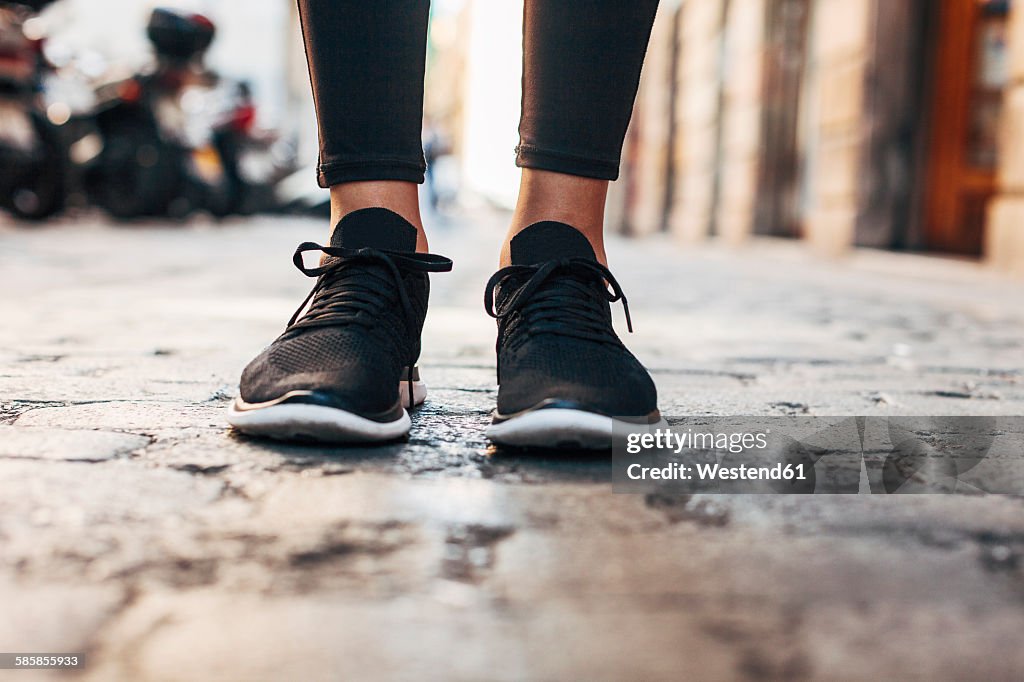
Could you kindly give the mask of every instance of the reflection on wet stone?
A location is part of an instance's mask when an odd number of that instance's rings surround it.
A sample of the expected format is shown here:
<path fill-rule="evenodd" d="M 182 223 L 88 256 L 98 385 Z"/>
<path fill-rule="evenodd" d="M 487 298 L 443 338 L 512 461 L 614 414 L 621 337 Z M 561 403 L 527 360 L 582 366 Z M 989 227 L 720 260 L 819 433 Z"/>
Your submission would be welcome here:
<path fill-rule="evenodd" d="M 496 554 L 496 545 L 514 533 L 514 528 L 505 526 L 490 526 L 478 524 L 459 524 L 449 528 L 446 536 L 441 573 L 444 578 L 456 581 L 472 583 L 479 582 L 494 565 Z"/>
<path fill-rule="evenodd" d="M 691 495 L 672 495 L 670 491 L 668 494 L 654 493 L 646 495 L 644 499 L 646 506 L 662 512 L 667 520 L 672 524 L 684 521 L 689 521 L 701 526 L 718 527 L 723 527 L 729 524 L 729 512 L 726 506 L 710 497 L 696 499 Z"/>

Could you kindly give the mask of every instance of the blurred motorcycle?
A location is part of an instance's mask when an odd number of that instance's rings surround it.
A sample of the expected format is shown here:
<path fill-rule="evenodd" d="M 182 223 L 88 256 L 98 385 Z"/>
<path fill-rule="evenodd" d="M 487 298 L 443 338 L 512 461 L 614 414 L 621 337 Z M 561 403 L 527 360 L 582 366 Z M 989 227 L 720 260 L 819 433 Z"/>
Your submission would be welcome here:
<path fill-rule="evenodd" d="M 103 148 L 90 173 L 88 184 L 93 201 L 115 217 L 128 218 L 169 213 L 187 214 L 195 193 L 189 171 L 189 142 L 183 113 L 179 101 L 185 87 L 206 78 L 196 63 L 212 42 L 215 30 L 212 23 L 206 17 L 156 9 L 151 17 L 148 32 L 157 54 L 156 69 L 98 88 L 95 121 L 103 142 Z"/>
<path fill-rule="evenodd" d="M 58 127 L 66 122 L 65 112 L 58 107 L 48 111 L 42 97 L 43 76 L 48 67 L 42 52 L 43 42 L 41 38 L 29 35 L 26 29 L 32 19 L 50 0 L 25 1 L 21 2 L 0 2 L 0 206 L 22 219 L 37 220 L 51 216 L 64 207 L 67 164 L 67 149 Z"/>
<path fill-rule="evenodd" d="M 162 215 L 183 217 L 195 210 L 204 210 L 218 217 L 260 207 L 252 198 L 266 195 L 261 191 L 281 177 L 290 163 L 276 138 L 255 133 L 256 112 L 248 85 L 221 78 L 203 65 L 203 57 L 216 35 L 213 23 L 202 15 L 160 8 L 152 12 L 146 31 L 157 57 L 153 69 L 99 88 L 95 119 L 104 147 L 89 172 L 89 187 L 93 201 L 117 218 Z M 249 156 L 260 153 L 281 158 L 263 178 L 250 172 Z"/>

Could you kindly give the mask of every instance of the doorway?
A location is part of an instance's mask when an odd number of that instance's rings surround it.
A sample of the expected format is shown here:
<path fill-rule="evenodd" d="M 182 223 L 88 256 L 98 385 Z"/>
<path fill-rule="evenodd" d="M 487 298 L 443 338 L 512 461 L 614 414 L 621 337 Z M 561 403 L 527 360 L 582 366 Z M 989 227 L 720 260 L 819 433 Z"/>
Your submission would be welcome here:
<path fill-rule="evenodd" d="M 1007 55 L 1007 22 L 1010 0 L 943 0 L 939 5 L 930 106 L 931 122 L 927 153 L 922 235 L 925 249 L 972 256 L 981 254 L 987 206 L 997 189 L 997 172 L 999 156 L 998 131 L 1003 102 L 1003 92 L 1008 80 Z"/>

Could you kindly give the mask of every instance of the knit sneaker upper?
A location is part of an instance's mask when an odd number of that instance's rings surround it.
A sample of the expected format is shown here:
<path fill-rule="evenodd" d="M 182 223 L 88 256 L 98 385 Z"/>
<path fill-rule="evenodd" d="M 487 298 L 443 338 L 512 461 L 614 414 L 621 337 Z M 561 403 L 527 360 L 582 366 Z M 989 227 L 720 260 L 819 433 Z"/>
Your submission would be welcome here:
<path fill-rule="evenodd" d="M 428 272 L 451 270 L 451 261 L 438 255 L 415 253 L 417 232 L 414 227 L 398 215 L 381 207 L 351 212 L 337 225 L 328 248 L 310 242 L 298 246 L 293 259 L 297 268 L 309 276 L 318 277 L 315 286 L 290 321 L 285 331 L 244 369 L 241 381 L 241 398 L 248 403 L 284 400 L 331 405 L 373 419 L 390 419 L 398 409 L 399 386 L 420 355 L 420 337 L 426 313 L 429 290 Z M 311 251 L 325 254 L 318 267 L 305 267 L 302 255 Z"/>
<path fill-rule="evenodd" d="M 613 330 L 610 302 L 627 301 L 613 275 L 598 262 L 588 240 L 576 229 L 558 222 L 541 222 L 524 229 L 510 242 L 512 265 L 497 272 L 488 283 L 484 306 L 498 321 L 498 413 L 502 418 L 543 406 L 565 406 L 611 416 L 644 417 L 656 411 L 656 389 L 647 371 L 622 343 Z"/>

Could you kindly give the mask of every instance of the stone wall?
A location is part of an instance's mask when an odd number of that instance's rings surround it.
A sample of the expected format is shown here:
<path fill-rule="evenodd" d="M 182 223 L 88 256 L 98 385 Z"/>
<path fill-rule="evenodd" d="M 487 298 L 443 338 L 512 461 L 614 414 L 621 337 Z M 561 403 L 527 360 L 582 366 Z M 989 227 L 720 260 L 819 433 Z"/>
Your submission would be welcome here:
<path fill-rule="evenodd" d="M 678 42 L 675 49 L 674 128 L 670 158 L 673 165 L 667 226 L 683 241 L 700 240 L 713 233 L 734 244 L 743 241 L 752 231 L 758 171 L 763 70 L 766 0 L 691 0 L 684 2 L 675 17 Z"/>
<path fill-rule="evenodd" d="M 626 151 L 623 182 L 613 193 L 614 223 L 633 233 L 648 233 L 662 225 L 662 197 L 668 196 L 667 227 L 683 241 L 698 241 L 712 234 L 736 245 L 752 234 L 761 158 L 767 0 L 685 0 L 677 10 L 660 14 L 654 33 Z M 807 235 L 812 244 L 826 252 L 837 252 L 851 245 L 857 205 L 857 172 L 862 132 L 863 85 L 868 56 L 869 24 L 874 0 L 817 0 L 811 30 L 808 82 L 804 106 L 807 177 Z M 666 54 L 677 60 L 673 70 L 666 62 Z M 663 117 L 674 117 L 674 128 L 665 124 Z M 665 162 L 665 142 L 672 144 Z M 663 186 L 666 179 L 673 184 L 667 192 Z M 674 27 L 676 42 L 667 40 Z"/>
<path fill-rule="evenodd" d="M 763 58 L 765 35 L 766 0 L 730 0 L 728 7 L 722 69 L 721 129 L 718 156 L 718 182 L 715 194 L 717 201 L 714 229 L 728 243 L 739 243 L 752 233 L 753 226 L 761 143 L 762 87 L 764 69 Z"/>
<path fill-rule="evenodd" d="M 805 103 L 806 129 L 806 181 L 805 236 L 812 247 L 826 254 L 838 254 L 852 245 L 858 207 L 858 170 L 865 131 L 863 123 L 865 74 L 869 56 L 870 22 L 873 0 L 818 0 L 813 4 Z"/>
<path fill-rule="evenodd" d="M 619 231 L 640 235 L 667 229 L 685 243 L 713 236 L 731 244 L 741 243 L 754 232 L 758 193 L 772 169 L 763 128 L 771 98 L 766 98 L 766 76 L 778 55 L 769 51 L 768 24 L 773 0 L 686 0 L 663 3 L 653 35 L 623 160 L 622 181 L 612 188 L 609 225 Z M 913 81 L 913 54 L 924 60 L 927 40 L 922 36 L 906 36 L 906 65 L 907 75 L 883 72 L 900 49 L 880 49 L 901 32 L 920 28 L 922 20 L 907 9 L 905 22 L 894 27 L 883 0 L 811 0 L 798 116 L 799 193 L 791 188 L 791 213 L 810 249 L 827 256 L 841 255 L 857 244 L 887 247 L 903 229 L 917 229 L 913 208 L 925 186 L 918 163 L 924 162 L 925 147 L 900 157 L 902 165 L 885 156 L 901 143 L 906 124 L 897 116 L 905 109 L 913 127 L 927 124 L 923 101 L 888 101 Z M 990 206 L 986 237 L 987 260 L 1003 269 L 1024 269 L 1024 0 L 1015 1 L 1011 18 L 1011 77 L 1004 112 L 999 195 Z M 889 87 L 889 99 L 870 96 Z"/>
<path fill-rule="evenodd" d="M 714 210 L 713 196 L 716 148 L 719 119 L 719 88 L 721 64 L 721 46 L 724 28 L 724 0 L 688 0 L 682 5 L 678 74 L 678 101 L 675 109 L 676 125 L 680 132 L 675 141 L 673 156 L 676 166 L 674 200 L 669 213 L 670 230 L 685 241 L 700 240 L 708 234 Z"/>

